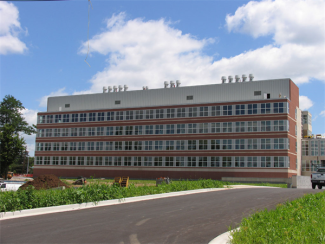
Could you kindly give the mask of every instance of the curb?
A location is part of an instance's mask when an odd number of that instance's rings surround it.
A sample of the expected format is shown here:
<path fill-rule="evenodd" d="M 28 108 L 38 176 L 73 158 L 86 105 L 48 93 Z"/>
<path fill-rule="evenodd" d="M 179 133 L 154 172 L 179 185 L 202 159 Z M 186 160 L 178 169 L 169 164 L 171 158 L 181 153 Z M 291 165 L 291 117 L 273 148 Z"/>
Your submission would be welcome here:
<path fill-rule="evenodd" d="M 231 232 L 235 230 L 239 230 L 239 227 L 235 229 L 224 233 L 218 236 L 209 242 L 209 244 L 230 244 L 232 239 L 231 235 L 230 234 Z"/>
<path fill-rule="evenodd" d="M 186 195 L 190 194 L 201 193 L 224 190 L 235 189 L 236 188 L 210 188 L 206 189 L 203 189 L 184 191 L 175 192 L 159 194 L 126 198 L 122 199 L 116 199 L 110 200 L 100 201 L 96 203 L 92 202 L 77 204 L 65 205 L 49 207 L 38 208 L 18 211 L 10 212 L 0 212 L 0 220 L 10 219 L 24 217 L 40 215 L 45 214 L 55 213 L 69 211 L 85 209 L 96 207 L 115 205 L 119 204 L 137 202 L 146 200 L 150 200 L 163 198 Z"/>

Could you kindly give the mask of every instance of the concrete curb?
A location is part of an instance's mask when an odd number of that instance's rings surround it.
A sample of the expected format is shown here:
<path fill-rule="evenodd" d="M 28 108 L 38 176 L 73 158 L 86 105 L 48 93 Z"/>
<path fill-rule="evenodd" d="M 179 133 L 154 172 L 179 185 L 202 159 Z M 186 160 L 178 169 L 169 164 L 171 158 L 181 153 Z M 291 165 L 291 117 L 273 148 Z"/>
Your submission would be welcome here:
<path fill-rule="evenodd" d="M 226 190 L 234 188 L 210 188 L 206 189 L 202 189 L 186 191 L 175 192 L 159 194 L 142 196 L 119 199 L 100 201 L 96 203 L 92 202 L 77 204 L 65 205 L 49 207 L 40 208 L 24 210 L 11 212 L 0 212 L 0 220 L 10 219 L 24 217 L 40 215 L 45 214 L 55 213 L 69 211 L 85 209 L 89 208 L 106 206 L 120 204 L 125 203 L 129 203 L 147 200 L 151 200 L 156 199 L 170 197 L 179 196 L 191 194 L 208 192 Z"/>
<path fill-rule="evenodd" d="M 232 238 L 230 234 L 233 230 L 226 232 L 218 236 L 209 242 L 209 244 L 230 244 L 232 239 Z M 240 229 L 238 228 L 236 229 L 234 230 L 236 230 Z"/>

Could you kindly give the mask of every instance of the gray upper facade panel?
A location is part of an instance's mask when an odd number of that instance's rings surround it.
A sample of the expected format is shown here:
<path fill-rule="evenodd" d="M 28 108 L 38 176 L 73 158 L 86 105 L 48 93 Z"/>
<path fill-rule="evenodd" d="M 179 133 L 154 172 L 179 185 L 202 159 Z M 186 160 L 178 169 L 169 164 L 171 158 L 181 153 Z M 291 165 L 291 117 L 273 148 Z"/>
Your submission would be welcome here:
<path fill-rule="evenodd" d="M 279 99 L 279 94 L 290 99 L 290 78 L 285 79 L 267 80 L 258 81 L 218 84 L 183 87 L 141 90 L 91 94 L 50 97 L 48 99 L 47 112 L 95 110 L 106 109 L 138 108 L 145 107 L 180 105 L 215 103 L 262 100 L 265 99 L 265 94 L 270 94 L 269 99 Z M 193 100 L 187 100 L 187 96 L 193 96 Z M 254 92 L 260 92 L 261 95 L 254 95 Z M 120 104 L 116 104 L 116 101 L 120 101 Z"/>

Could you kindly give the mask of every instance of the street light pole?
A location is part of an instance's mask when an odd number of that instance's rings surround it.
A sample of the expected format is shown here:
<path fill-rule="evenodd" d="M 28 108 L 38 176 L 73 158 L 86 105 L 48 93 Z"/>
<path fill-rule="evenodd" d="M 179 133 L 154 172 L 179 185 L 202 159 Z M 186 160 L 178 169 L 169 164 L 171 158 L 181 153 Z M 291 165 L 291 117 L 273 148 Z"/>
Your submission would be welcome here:
<path fill-rule="evenodd" d="M 27 164 L 27 173 L 28 175 L 29 167 L 29 156 L 27 156 L 28 161 Z"/>

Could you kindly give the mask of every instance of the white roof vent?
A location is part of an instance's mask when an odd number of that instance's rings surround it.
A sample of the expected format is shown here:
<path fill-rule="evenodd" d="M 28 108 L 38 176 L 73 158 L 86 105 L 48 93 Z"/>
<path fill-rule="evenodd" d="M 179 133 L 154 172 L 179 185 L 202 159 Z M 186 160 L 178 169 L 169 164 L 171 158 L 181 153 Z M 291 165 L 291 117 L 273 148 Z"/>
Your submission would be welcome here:
<path fill-rule="evenodd" d="M 175 82 L 174 81 L 170 81 L 170 88 L 174 88 L 175 86 Z"/>
<path fill-rule="evenodd" d="M 144 90 L 146 90 L 146 87 L 144 86 L 141 88 Z"/>
<path fill-rule="evenodd" d="M 235 75 L 235 78 L 236 82 L 240 82 L 240 76 L 239 75 Z"/>
<path fill-rule="evenodd" d="M 228 76 L 229 83 L 232 83 L 233 79 L 233 77 L 232 76 Z"/>
<path fill-rule="evenodd" d="M 221 77 L 222 83 L 226 83 L 227 78 L 225 77 L 227 76 L 223 76 Z"/>
<path fill-rule="evenodd" d="M 242 82 L 246 82 L 247 81 L 247 77 L 244 73 L 242 76 Z"/>
<path fill-rule="evenodd" d="M 128 86 L 126 85 L 124 85 L 124 91 L 127 91 L 128 90 Z"/>
<path fill-rule="evenodd" d="M 106 93 L 107 89 L 104 85 L 103 88 L 103 93 Z"/>
<path fill-rule="evenodd" d="M 108 92 L 111 92 L 112 91 L 112 87 L 110 86 L 108 86 Z"/>
<path fill-rule="evenodd" d="M 120 85 L 119 85 L 118 89 L 119 87 L 119 92 L 123 91 L 123 87 L 124 86 Z"/>
<path fill-rule="evenodd" d="M 146 90 L 149 90 L 148 86 L 146 86 Z"/>
<path fill-rule="evenodd" d="M 180 87 L 181 82 L 179 81 L 181 80 L 176 80 L 176 86 L 179 87 Z"/>
<path fill-rule="evenodd" d="M 253 81 L 254 77 L 253 74 L 249 74 L 249 81 Z"/>
<path fill-rule="evenodd" d="M 164 81 L 164 88 L 168 88 L 169 84 L 168 81 Z"/>
<path fill-rule="evenodd" d="M 117 92 L 117 88 L 118 90 L 117 86 L 113 86 L 113 91 L 116 92 Z"/>

